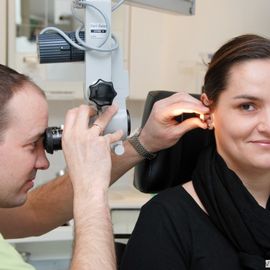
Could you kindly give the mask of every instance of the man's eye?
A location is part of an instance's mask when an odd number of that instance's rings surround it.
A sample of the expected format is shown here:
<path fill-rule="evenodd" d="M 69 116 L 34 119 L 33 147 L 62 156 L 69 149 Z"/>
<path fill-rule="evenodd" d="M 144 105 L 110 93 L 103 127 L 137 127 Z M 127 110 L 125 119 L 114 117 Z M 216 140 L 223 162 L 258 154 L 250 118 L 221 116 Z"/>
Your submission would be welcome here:
<path fill-rule="evenodd" d="M 34 149 L 38 146 L 39 140 L 38 140 L 36 141 L 35 141 L 31 143 L 30 142 L 30 146 L 33 150 Z"/>
<path fill-rule="evenodd" d="M 29 144 L 29 148 L 32 150 L 34 150 L 35 149 L 37 144 L 35 143 L 37 142 L 33 142 Z"/>
<path fill-rule="evenodd" d="M 37 146 L 37 141 L 35 142 L 33 142 L 32 145 L 34 148 Z"/>

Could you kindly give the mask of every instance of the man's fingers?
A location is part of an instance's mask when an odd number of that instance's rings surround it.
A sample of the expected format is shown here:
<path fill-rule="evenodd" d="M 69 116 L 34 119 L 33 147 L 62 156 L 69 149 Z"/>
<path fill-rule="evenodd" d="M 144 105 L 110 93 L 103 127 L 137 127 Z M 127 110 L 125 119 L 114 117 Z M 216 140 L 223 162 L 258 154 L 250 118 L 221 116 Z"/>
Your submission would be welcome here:
<path fill-rule="evenodd" d="M 78 108 L 74 108 L 70 110 L 66 113 L 64 124 L 64 131 L 73 129 L 73 128 L 75 124 L 76 119 L 78 110 Z"/>
<path fill-rule="evenodd" d="M 92 116 L 96 115 L 96 111 L 94 108 L 94 107 L 87 105 L 80 105 L 78 109 L 78 112 L 76 120 L 75 127 L 76 128 L 79 130 L 86 129 L 88 129 L 89 120 Z"/>
<path fill-rule="evenodd" d="M 104 127 L 108 125 L 108 124 L 111 120 L 112 118 L 118 110 L 118 106 L 117 106 L 114 104 L 110 106 L 106 108 L 106 109 L 98 118 L 95 122 L 99 122 L 97 123 L 102 124 L 104 125 Z"/>
<path fill-rule="evenodd" d="M 99 116 L 94 122 L 92 126 L 91 131 L 92 131 L 97 135 L 101 135 L 112 118 L 115 114 L 117 112 L 118 108 L 115 104 L 112 105 L 106 108 L 106 110 L 100 115 Z"/>
<path fill-rule="evenodd" d="M 156 103 L 161 103 L 159 104 L 163 107 L 166 107 L 176 103 L 183 102 L 192 102 L 196 104 L 202 104 L 202 102 L 198 99 L 185 92 L 178 92 L 166 98 L 160 100 Z"/>
<path fill-rule="evenodd" d="M 102 135 L 104 131 L 104 127 L 103 127 L 100 125 L 96 123 L 93 123 L 91 128 L 92 132 L 94 129 L 97 136 Z"/>
<path fill-rule="evenodd" d="M 96 111 L 94 107 L 87 105 L 80 105 L 79 107 L 75 108 L 72 109 L 68 111 L 65 118 L 65 122 L 64 126 L 66 131 L 74 129 L 80 131 L 85 130 L 89 128 L 89 122 L 90 118 L 96 115 Z M 101 135 L 103 132 L 105 128 L 111 120 L 115 113 L 117 112 L 118 108 L 115 104 L 111 106 L 107 107 L 105 111 L 100 115 L 97 117 L 92 126 L 91 131 L 92 131 L 97 135 Z"/>
<path fill-rule="evenodd" d="M 192 117 L 194 118 L 189 118 L 183 121 L 177 125 L 175 125 L 174 131 L 175 135 L 180 137 L 184 135 L 187 132 L 196 128 L 208 129 L 207 128 L 207 123 L 203 122 L 199 117 Z"/>
<path fill-rule="evenodd" d="M 121 140 L 121 137 L 122 139 L 124 133 L 123 132 L 122 130 L 119 130 L 113 133 L 107 134 L 104 136 L 109 144 L 115 143 L 116 142 L 120 140 Z"/>
<path fill-rule="evenodd" d="M 180 115 L 184 113 L 191 113 L 204 114 L 209 113 L 209 108 L 206 107 L 200 103 L 188 102 L 179 102 L 171 105 L 165 109 L 164 109 L 162 113 L 165 118 L 166 119 L 175 117 Z"/>
<path fill-rule="evenodd" d="M 173 117 L 181 115 L 183 113 L 191 113 L 204 114 L 209 113 L 209 108 L 204 105 L 201 101 L 196 98 L 195 98 L 187 93 L 181 92 L 174 94 L 164 99 L 158 101 L 154 104 L 152 112 L 160 115 L 160 118 L 167 119 L 173 118 Z"/>

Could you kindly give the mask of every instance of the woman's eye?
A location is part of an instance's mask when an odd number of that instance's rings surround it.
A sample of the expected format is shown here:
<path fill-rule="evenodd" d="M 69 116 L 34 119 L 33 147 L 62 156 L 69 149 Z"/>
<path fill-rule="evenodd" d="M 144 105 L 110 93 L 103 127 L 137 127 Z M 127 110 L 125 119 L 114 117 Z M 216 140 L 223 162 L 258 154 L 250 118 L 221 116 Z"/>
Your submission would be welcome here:
<path fill-rule="evenodd" d="M 251 111 L 255 110 L 255 106 L 251 104 L 247 103 L 248 104 L 244 104 L 240 105 L 241 109 L 245 111 Z"/>

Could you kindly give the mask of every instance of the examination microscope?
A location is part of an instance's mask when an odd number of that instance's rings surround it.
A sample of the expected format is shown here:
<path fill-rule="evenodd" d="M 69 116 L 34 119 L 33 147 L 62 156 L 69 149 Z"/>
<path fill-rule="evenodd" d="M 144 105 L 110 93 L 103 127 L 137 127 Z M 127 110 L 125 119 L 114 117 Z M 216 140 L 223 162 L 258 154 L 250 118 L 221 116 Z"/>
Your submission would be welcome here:
<path fill-rule="evenodd" d="M 91 1 L 77 0 L 73 2 L 71 7 L 73 16 L 79 21 L 80 25 L 78 29 L 74 32 L 66 32 L 54 27 L 48 27 L 41 31 L 38 37 L 38 46 L 39 60 L 41 64 L 50 63 L 70 62 L 81 61 L 85 61 L 85 75 L 84 98 L 87 104 L 94 106 L 97 112 L 97 116 L 105 110 L 107 106 L 117 103 L 118 110 L 104 131 L 104 134 L 113 132 L 119 129 L 124 131 L 123 140 L 130 134 L 130 119 L 129 114 L 126 108 L 126 100 L 129 90 L 128 74 L 123 65 L 122 52 L 117 40 L 111 32 L 111 14 L 121 3 L 116 4 L 112 7 L 111 0 L 97 0 Z M 44 139 L 44 146 L 46 151 L 51 154 L 56 150 L 62 149 L 61 139 L 62 135 L 63 127 L 50 127 L 46 129 Z M 122 140 L 113 144 L 112 147 L 116 154 L 121 155 L 124 151 Z M 78 9 L 84 9 L 84 21 L 80 19 L 76 11 Z M 94 119 L 92 117 L 89 121 L 93 123 Z"/>
<path fill-rule="evenodd" d="M 72 14 L 80 25 L 75 32 L 66 32 L 54 27 L 48 27 L 42 30 L 38 37 L 38 46 L 39 60 L 41 64 L 50 63 L 72 62 L 81 61 L 85 61 L 85 74 L 84 99 L 87 104 L 95 107 L 97 111 L 97 115 L 101 113 L 112 103 L 116 103 L 119 109 L 105 129 L 104 134 L 113 132 L 120 129 L 124 132 L 123 140 L 130 134 L 131 127 L 129 114 L 126 108 L 126 98 L 128 97 L 129 89 L 128 73 L 123 66 L 122 52 L 117 40 L 111 31 L 111 13 L 119 7 L 124 2 L 135 5 L 183 14 L 194 15 L 195 0 L 120 0 L 113 5 L 110 0 L 73 0 L 71 7 Z M 47 152 L 52 154 L 54 151 L 62 149 L 61 140 L 63 127 L 50 127 L 46 129 L 44 139 L 44 147 Z M 112 145 L 114 152 L 119 155 L 124 154 L 124 148 L 121 140 Z M 80 18 L 77 12 L 80 8 L 84 10 L 84 21 Z M 96 119 L 91 118 L 89 125 Z"/>

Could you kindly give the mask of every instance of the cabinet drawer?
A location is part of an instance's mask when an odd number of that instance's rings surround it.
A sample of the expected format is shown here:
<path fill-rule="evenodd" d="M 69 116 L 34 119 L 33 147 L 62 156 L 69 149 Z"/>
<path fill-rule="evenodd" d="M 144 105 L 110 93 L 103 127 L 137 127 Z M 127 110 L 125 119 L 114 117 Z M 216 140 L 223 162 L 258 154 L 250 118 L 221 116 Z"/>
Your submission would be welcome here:
<path fill-rule="evenodd" d="M 111 215 L 112 219 L 113 229 L 115 235 L 127 234 L 131 234 L 133 230 L 140 213 L 140 209 L 111 209 Z"/>

